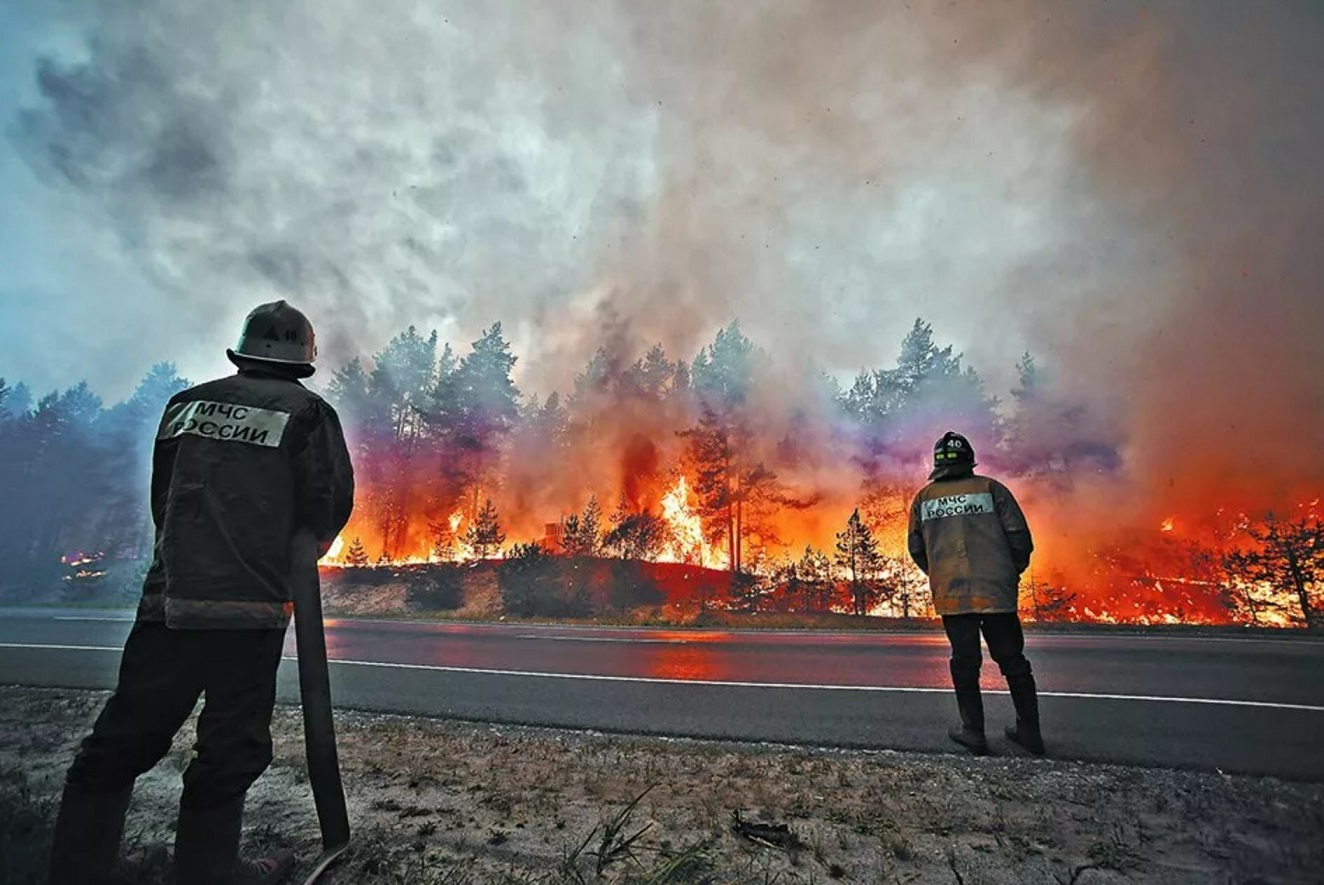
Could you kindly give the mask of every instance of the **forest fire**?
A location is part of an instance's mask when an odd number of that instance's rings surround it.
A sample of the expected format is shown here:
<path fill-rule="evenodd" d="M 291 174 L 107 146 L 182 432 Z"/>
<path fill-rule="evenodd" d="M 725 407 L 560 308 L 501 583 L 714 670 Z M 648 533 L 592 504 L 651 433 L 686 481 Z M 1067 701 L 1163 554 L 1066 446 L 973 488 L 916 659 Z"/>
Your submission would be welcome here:
<path fill-rule="evenodd" d="M 966 430 L 975 442 L 980 469 L 1011 486 L 1031 521 L 1037 549 L 1022 584 L 1022 607 L 1030 619 L 1155 624 L 1321 625 L 1324 535 L 1319 499 L 1299 492 L 1310 481 L 1255 483 L 1250 473 L 1206 481 L 1198 457 L 1148 473 L 1120 427 L 1089 415 L 1089 405 L 1037 377 L 1032 359 L 1023 358 L 1011 407 L 987 397 L 979 377 L 919 322 L 905 338 L 895 367 L 861 373 L 847 389 L 809 370 L 781 368 L 731 324 L 693 359 L 672 359 L 658 344 L 643 352 L 620 341 L 594 355 L 566 397 L 525 395 L 514 385 L 510 348 L 496 325 L 461 358 L 410 329 L 372 358 L 335 369 L 325 392 L 341 414 L 353 452 L 357 486 L 354 516 L 322 562 L 357 583 L 422 574 L 445 605 L 456 605 L 455 571 L 468 575 L 511 611 L 559 616 L 659 605 L 775 612 L 909 617 L 931 615 L 926 581 L 905 550 L 909 503 L 926 480 L 931 441 L 949 427 Z M 69 584 L 102 580 L 114 563 L 147 562 L 153 551 L 142 486 L 122 484 L 117 506 L 99 510 L 69 493 L 45 523 L 11 518 L 1 538 L 32 571 L 14 570 L 15 582 L 58 573 Z M 151 408 L 136 411 L 142 424 L 95 424 L 117 444 L 89 436 L 44 462 L 43 434 L 65 426 L 59 414 L 95 414 L 98 406 L 84 387 L 0 422 L 12 444 L 31 440 L 26 496 L 37 497 L 81 457 L 80 476 L 128 474 L 106 455 L 150 434 Z M 183 384 L 164 366 L 144 381 L 143 401 L 159 402 Z M 60 554 L 59 550 L 107 550 L 101 554 Z"/>
<path fill-rule="evenodd" d="M 78 584 L 97 581 L 102 578 L 106 577 L 107 573 L 104 569 L 105 553 L 100 551 L 92 553 L 74 553 L 61 557 L 61 562 L 68 571 L 61 577 L 64 582 Z"/>
<path fill-rule="evenodd" d="M 507 375 L 514 361 L 495 326 L 464 360 L 426 356 L 436 347 L 411 330 L 378 355 L 371 375 L 356 361 L 337 374 L 331 392 L 345 407 L 362 480 L 355 516 L 324 562 L 330 566 L 419 565 L 554 557 L 687 565 L 728 576 L 725 603 L 745 609 L 846 611 L 904 616 L 928 612 L 926 581 L 905 552 L 909 500 L 924 480 L 929 435 L 949 423 L 980 430 L 980 463 L 1015 489 L 1030 517 L 1039 544 L 1032 570 L 1025 575 L 1023 603 L 1031 618 L 1143 624 L 1169 623 L 1287 625 L 1318 618 L 1318 580 L 1324 569 L 1318 504 L 1301 505 L 1289 520 L 1201 510 L 1199 500 L 1142 526 L 1112 517 L 1110 501 L 1129 486 L 1114 445 L 1062 436 L 1047 447 L 1030 445 L 1031 423 L 1043 421 L 1057 394 L 1039 384 L 1024 360 L 1016 413 L 995 418 L 975 379 L 918 323 L 903 345 L 900 368 L 861 376 L 851 390 L 816 401 L 785 397 L 751 370 L 753 347 L 732 324 L 691 363 L 669 360 L 658 346 L 633 364 L 598 353 L 563 406 L 557 396 L 518 403 Z M 385 371 L 401 372 L 401 354 L 425 354 L 414 393 L 386 386 Z M 908 406 L 894 387 L 925 372 L 940 376 Z M 663 589 L 671 597 L 696 591 L 682 580 Z M 384 407 L 373 386 L 392 391 L 398 404 Z M 608 514 L 598 501 L 618 502 Z M 847 517 L 860 521 L 846 533 Z"/>

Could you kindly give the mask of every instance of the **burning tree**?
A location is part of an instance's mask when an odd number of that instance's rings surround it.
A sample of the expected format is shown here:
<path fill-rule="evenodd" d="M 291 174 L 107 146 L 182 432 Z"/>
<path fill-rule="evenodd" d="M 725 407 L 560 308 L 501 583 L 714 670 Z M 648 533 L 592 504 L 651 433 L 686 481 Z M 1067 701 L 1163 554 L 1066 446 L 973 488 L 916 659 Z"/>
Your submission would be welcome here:
<path fill-rule="evenodd" d="M 612 526 L 603 539 L 605 548 L 614 555 L 624 559 L 656 560 L 671 540 L 671 530 L 663 518 L 648 510 L 632 512 L 623 500 L 613 515 Z"/>
<path fill-rule="evenodd" d="M 389 444 L 383 447 L 386 456 L 375 463 L 379 528 L 384 550 L 394 558 L 408 546 L 410 517 L 417 506 L 424 461 L 422 445 L 427 429 L 420 412 L 434 383 L 438 340 L 435 331 L 425 338 L 413 325 L 396 336 L 374 358 L 374 369 L 368 377 L 369 404 L 367 418 L 370 435 Z"/>
<path fill-rule="evenodd" d="M 883 598 L 890 602 L 894 613 L 896 608 L 900 609 L 901 617 L 909 619 L 913 612 L 922 614 L 927 608 L 929 603 L 927 595 L 928 579 L 906 556 L 889 556 L 880 554 L 877 569 L 880 602 Z"/>
<path fill-rule="evenodd" d="M 596 495 L 591 495 L 582 514 L 573 514 L 565 519 L 562 533 L 561 544 L 566 554 L 573 556 L 599 556 L 602 552 L 603 538 L 602 525 L 602 513 Z"/>
<path fill-rule="evenodd" d="M 1069 620 L 1074 612 L 1076 594 L 1068 591 L 1065 587 L 1042 580 L 1036 580 L 1032 575 L 1022 580 L 1020 588 L 1021 596 L 1029 605 L 1033 620 L 1051 622 Z"/>
<path fill-rule="evenodd" d="M 832 609 L 835 592 L 830 559 L 824 552 L 812 546 L 807 546 L 802 556 L 791 568 L 791 577 L 786 591 L 793 601 L 796 597 L 800 598 L 803 611 L 826 612 Z"/>
<path fill-rule="evenodd" d="M 473 551 L 474 556 L 479 559 L 491 558 L 499 554 L 506 537 L 500 528 L 498 512 L 491 498 L 487 498 L 475 519 L 464 534 L 464 541 Z"/>
<path fill-rule="evenodd" d="M 700 502 L 700 513 L 709 542 L 726 539 L 728 551 L 727 566 L 734 575 L 743 568 L 743 541 L 751 516 L 777 498 L 777 475 L 751 456 L 755 440 L 749 424 L 748 401 L 754 381 L 754 361 L 758 355 L 752 343 L 740 331 L 737 321 L 718 332 L 714 342 L 695 359 L 691 380 L 701 408 L 698 424 L 681 434 L 689 439 L 689 458 L 696 474 L 695 489 Z"/>
<path fill-rule="evenodd" d="M 347 565 L 355 567 L 365 567 L 369 564 L 370 560 L 361 538 L 355 536 L 346 554 L 345 561 Z"/>
<path fill-rule="evenodd" d="M 1324 576 L 1324 525 L 1316 513 L 1311 512 L 1292 519 L 1282 519 L 1269 511 L 1258 525 L 1248 525 L 1242 530 L 1255 547 L 1230 552 L 1226 558 L 1228 569 L 1248 582 L 1261 583 L 1293 593 L 1307 627 L 1313 631 L 1324 631 L 1324 610 L 1313 598 L 1319 591 L 1321 580 Z"/>
<path fill-rule="evenodd" d="M 835 563 L 847 572 L 850 582 L 851 597 L 854 614 L 861 616 L 867 614 L 877 600 L 878 590 L 875 581 L 881 562 L 876 542 L 869 528 L 861 520 L 857 507 L 849 518 L 846 529 L 836 535 L 836 550 Z"/>

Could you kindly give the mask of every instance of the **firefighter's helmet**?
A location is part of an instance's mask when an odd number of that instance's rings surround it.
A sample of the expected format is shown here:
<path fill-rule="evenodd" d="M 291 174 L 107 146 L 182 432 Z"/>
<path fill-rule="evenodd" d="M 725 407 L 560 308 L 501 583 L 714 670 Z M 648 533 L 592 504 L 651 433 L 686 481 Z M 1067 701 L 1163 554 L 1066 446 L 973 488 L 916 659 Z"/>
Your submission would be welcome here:
<path fill-rule="evenodd" d="M 241 367 L 255 363 L 280 367 L 300 377 L 312 376 L 317 352 L 313 327 L 302 312 L 282 300 L 260 305 L 248 314 L 237 345 L 234 349 L 227 349 L 227 357 Z"/>
<path fill-rule="evenodd" d="M 969 469 L 976 465 L 974 450 L 967 438 L 953 431 L 949 431 L 934 444 L 934 474 L 951 467 Z"/>

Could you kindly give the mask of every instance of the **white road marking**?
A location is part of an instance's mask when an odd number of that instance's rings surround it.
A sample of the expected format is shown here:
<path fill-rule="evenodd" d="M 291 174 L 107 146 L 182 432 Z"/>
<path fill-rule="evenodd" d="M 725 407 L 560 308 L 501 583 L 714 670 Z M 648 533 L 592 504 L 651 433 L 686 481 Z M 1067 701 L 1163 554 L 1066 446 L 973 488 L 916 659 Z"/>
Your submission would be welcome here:
<path fill-rule="evenodd" d="M 106 622 L 130 623 L 135 619 L 132 617 L 104 617 L 82 616 L 55 616 L 54 620 L 67 621 Z"/>
<path fill-rule="evenodd" d="M 749 682 L 546 672 L 333 659 L 329 663 L 334 666 L 357 666 L 378 668 L 521 677 L 610 682 L 795 690 L 854 691 L 878 693 L 950 694 L 951 688 L 922 687 Z M 1137 701 L 1286 710 L 1319 713 L 1324 713 L 1324 705 L 1314 705 L 1230 699 L 1051 691 L 1040 691 L 1038 696 L 1101 700 Z M 120 652 L 120 647 L 34 644 L 20 643 L 0 643 L 0 648 Z M 1008 691 L 984 689 L 984 694 L 1007 695 Z M 296 661 L 296 656 L 283 656 L 282 660 Z"/>
<path fill-rule="evenodd" d="M 928 693 L 951 694 L 951 688 L 750 682 L 581 674 L 460 667 L 347 660 L 331 660 L 332 665 L 357 666 L 491 675 L 613 682 L 716 686 L 721 687 L 875 692 L 880 693 Z M 1229 699 L 1043 691 L 1039 691 L 1039 697 L 1063 697 L 1089 699 L 1181 703 L 1290 710 L 1324 713 L 1324 706 Z M 1009 691 L 984 689 L 984 694 L 1008 695 Z"/>
<path fill-rule="evenodd" d="M 50 650 L 70 650 L 105 651 L 122 652 L 122 646 L 90 646 L 22 643 L 0 643 L 0 648 L 26 648 Z"/>

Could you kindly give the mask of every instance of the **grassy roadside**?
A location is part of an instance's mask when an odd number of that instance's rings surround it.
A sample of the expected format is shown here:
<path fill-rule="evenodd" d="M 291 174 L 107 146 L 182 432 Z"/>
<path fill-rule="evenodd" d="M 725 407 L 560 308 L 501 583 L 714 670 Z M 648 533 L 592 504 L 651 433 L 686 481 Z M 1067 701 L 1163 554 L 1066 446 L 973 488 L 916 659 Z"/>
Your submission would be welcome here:
<path fill-rule="evenodd" d="M 355 846 L 331 881 L 364 885 L 492 883 L 801 883 L 1101 883 L 1317 882 L 1324 865 L 1324 784 L 1005 757 L 976 758 L 643 738 L 344 712 L 338 715 L 344 777 L 356 833 Z M 38 882 L 62 772 L 105 693 L 0 687 L 0 882 Z M 287 843 L 309 861 L 316 850 L 316 826 L 302 759 L 302 731 L 297 709 L 280 708 L 274 721 L 276 759 L 250 795 L 247 837 L 250 844 Z M 164 882 L 179 775 L 190 756 L 187 729 L 164 761 L 139 781 L 125 842 L 138 882 Z"/>

